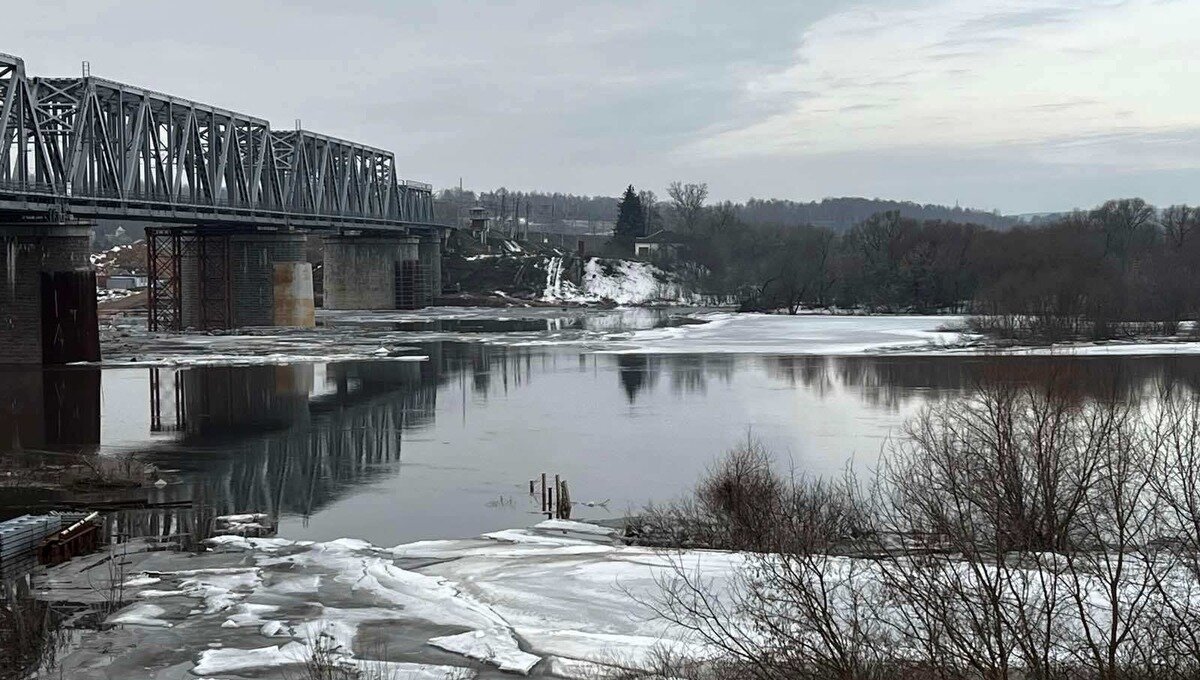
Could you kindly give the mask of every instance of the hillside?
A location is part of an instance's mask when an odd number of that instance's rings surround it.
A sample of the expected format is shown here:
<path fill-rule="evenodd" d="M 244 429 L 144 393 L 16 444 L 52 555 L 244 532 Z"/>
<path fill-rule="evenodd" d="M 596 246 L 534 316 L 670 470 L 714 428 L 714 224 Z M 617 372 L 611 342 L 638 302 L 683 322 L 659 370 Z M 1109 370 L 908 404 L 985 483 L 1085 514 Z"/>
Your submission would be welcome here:
<path fill-rule="evenodd" d="M 840 197 L 805 203 L 780 199 L 750 199 L 744 204 L 735 204 L 735 210 L 739 218 L 748 223 L 777 225 L 808 224 L 842 230 L 847 229 L 878 213 L 898 210 L 902 216 L 922 221 L 929 220 L 975 224 L 996 228 L 1004 228 L 1014 225 L 1018 220 L 996 213 L 973 209 L 902 201 L 848 197 Z"/>

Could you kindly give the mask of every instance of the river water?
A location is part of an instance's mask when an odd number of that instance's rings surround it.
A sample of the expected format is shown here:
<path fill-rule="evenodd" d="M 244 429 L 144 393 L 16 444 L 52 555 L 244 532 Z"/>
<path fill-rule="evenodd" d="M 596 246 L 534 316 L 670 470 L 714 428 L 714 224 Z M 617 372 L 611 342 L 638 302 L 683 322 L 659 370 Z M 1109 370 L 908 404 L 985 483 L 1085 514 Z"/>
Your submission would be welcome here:
<path fill-rule="evenodd" d="M 864 338 L 895 331 L 906 337 L 936 330 L 937 320 L 835 321 L 843 327 L 812 320 L 773 321 L 774 331 L 734 321 L 718 339 L 715 328 L 660 320 L 617 336 L 562 340 L 562 326 L 534 317 L 486 323 L 440 321 L 435 336 L 420 324 L 390 328 L 410 340 L 411 360 L 367 359 L 264 364 L 0 370 L 0 450 L 9 456 L 45 452 L 71 452 L 99 456 L 131 455 L 160 469 L 166 487 L 150 491 L 152 502 L 194 500 L 224 512 L 263 511 L 279 517 L 281 536 L 321 540 L 351 535 L 383 546 L 430 538 L 465 537 L 536 522 L 538 500 L 529 496 L 529 482 L 543 472 L 569 481 L 577 519 L 606 519 L 684 493 L 722 451 L 752 434 L 769 446 L 781 466 L 808 474 L 837 474 L 849 464 L 868 472 L 908 418 L 933 400 L 961 393 L 997 370 L 1030 377 L 1066 369 L 1082 391 L 1152 395 L 1164 383 L 1200 384 L 1200 356 L 1003 357 L 878 353 L 862 347 Z M 0 515 L 12 516 L 61 497 L 54 491 L 0 487 Z M 169 534 L 170 517 L 154 526 Z M 638 332 L 654 341 L 638 344 Z"/>

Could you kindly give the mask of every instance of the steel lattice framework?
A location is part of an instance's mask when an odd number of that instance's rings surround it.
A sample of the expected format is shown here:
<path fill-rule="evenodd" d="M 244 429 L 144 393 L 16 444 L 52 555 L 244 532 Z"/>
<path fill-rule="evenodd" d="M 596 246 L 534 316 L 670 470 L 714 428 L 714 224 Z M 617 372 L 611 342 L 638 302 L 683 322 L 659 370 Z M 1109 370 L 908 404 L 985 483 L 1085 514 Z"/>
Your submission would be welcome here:
<path fill-rule="evenodd" d="M 265 120 L 85 74 L 78 78 L 28 78 L 21 58 L 0 54 L 0 210 L 67 213 L 84 218 L 115 218 L 228 226 L 257 225 L 325 229 L 350 228 L 393 229 L 434 226 L 431 186 L 399 178 L 393 153 L 304 130 L 274 131 Z"/>

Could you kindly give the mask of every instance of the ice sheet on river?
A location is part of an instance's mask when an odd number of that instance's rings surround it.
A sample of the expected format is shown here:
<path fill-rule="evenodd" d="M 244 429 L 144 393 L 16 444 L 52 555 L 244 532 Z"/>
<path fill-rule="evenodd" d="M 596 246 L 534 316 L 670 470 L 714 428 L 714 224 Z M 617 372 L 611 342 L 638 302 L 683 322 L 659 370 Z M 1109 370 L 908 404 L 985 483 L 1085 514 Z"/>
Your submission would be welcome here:
<path fill-rule="evenodd" d="M 1200 343 L 1175 337 L 1136 341 L 1073 342 L 1050 345 L 1001 347 L 983 340 L 982 336 L 964 332 L 967 318 L 960 316 L 881 315 L 877 316 L 809 314 L 789 315 L 746 314 L 729 312 L 710 312 L 691 315 L 702 323 L 635 331 L 622 338 L 612 337 L 612 346 L 600 350 L 610 353 L 684 354 L 756 354 L 841 356 L 866 354 L 909 355 L 967 355 L 990 354 L 1036 356 L 1097 356 L 1193 354 L 1200 353 Z"/>
<path fill-rule="evenodd" d="M 86 649 L 112 648 L 117 667 L 144 669 L 144 678 L 173 667 L 210 677 L 265 677 L 293 671 L 320 648 L 340 666 L 357 667 L 381 663 L 410 678 L 458 678 L 466 671 L 526 674 L 538 667 L 538 673 L 562 677 L 592 677 L 597 665 L 639 666 L 658 647 L 695 651 L 688 633 L 657 618 L 650 607 L 660 579 L 670 574 L 670 558 L 651 550 L 617 545 L 601 527 L 560 521 L 537 528 L 496 532 L 477 539 L 421 542 L 383 549 L 355 539 L 316 542 L 225 536 L 212 540 L 213 551 L 202 555 L 154 552 L 129 554 L 126 597 L 132 603 L 110 620 L 123 625 L 99 633 L 66 662 L 76 678 L 101 677 L 99 663 Z M 742 559 L 729 553 L 697 552 L 693 557 L 709 578 L 726 579 L 736 571 Z M 51 570 L 43 597 L 69 587 L 69 571 Z"/>
<path fill-rule="evenodd" d="M 950 316 L 899 316 L 775 315 L 716 312 L 696 316 L 707 323 L 635 332 L 609 351 L 628 353 L 730 353 L 843 355 L 902 349 L 924 351 L 940 349 L 962 341 L 961 331 L 951 329 L 962 326 L 963 318 Z"/>
<path fill-rule="evenodd" d="M 352 360 L 428 361 L 420 343 L 451 341 L 522 347 L 573 347 L 584 351 L 657 354 L 769 354 L 776 355 L 949 354 L 1108 355 L 1115 354 L 1138 355 L 1200 353 L 1200 342 L 1165 337 L 1162 342 L 1072 343 L 1054 346 L 999 348 L 963 331 L 964 316 L 786 314 L 748 314 L 687 307 L 653 308 L 629 307 L 612 309 L 558 308 L 435 308 L 417 311 L 359 312 L 321 312 L 321 328 L 240 331 L 236 334 L 150 334 L 128 329 L 130 340 L 105 348 L 105 363 L 122 365 L 183 366 L 215 364 L 280 364 Z"/>

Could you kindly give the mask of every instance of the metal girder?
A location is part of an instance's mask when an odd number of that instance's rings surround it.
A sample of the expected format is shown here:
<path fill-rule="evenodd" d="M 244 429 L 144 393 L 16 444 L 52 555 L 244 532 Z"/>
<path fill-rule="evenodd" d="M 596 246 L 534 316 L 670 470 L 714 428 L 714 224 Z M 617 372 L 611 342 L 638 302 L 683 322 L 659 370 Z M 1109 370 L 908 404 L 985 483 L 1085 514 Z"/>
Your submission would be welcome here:
<path fill-rule="evenodd" d="M 273 132 L 274 157 L 283 190 L 283 203 L 296 212 L 304 214 L 339 215 L 371 219 L 417 223 L 432 223 L 432 194 L 429 185 L 401 180 L 397 176 L 394 155 L 390 152 L 304 130 Z"/>
<path fill-rule="evenodd" d="M 337 228 L 342 226 L 375 228 L 434 227 L 431 186 L 399 179 L 393 153 L 305 130 L 273 131 L 266 120 L 88 75 L 77 78 L 28 78 L 20 58 L 0 54 L 0 209 L 32 210 L 60 208 L 84 217 L 118 217 L 159 221 L 201 221 L 212 224 L 248 224 Z"/>

